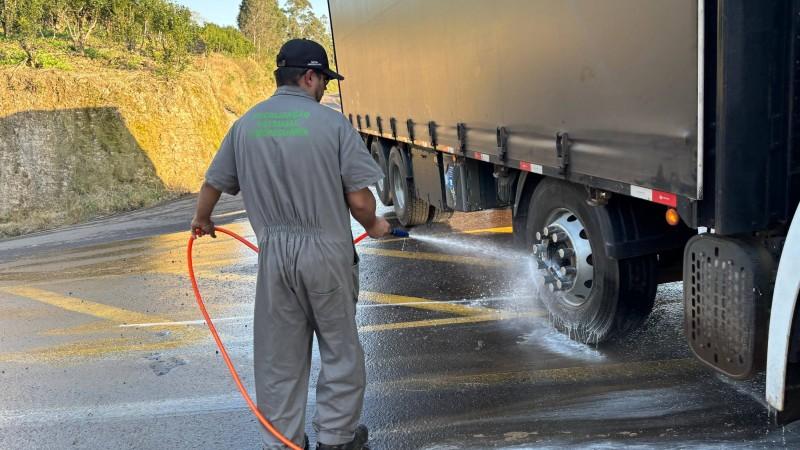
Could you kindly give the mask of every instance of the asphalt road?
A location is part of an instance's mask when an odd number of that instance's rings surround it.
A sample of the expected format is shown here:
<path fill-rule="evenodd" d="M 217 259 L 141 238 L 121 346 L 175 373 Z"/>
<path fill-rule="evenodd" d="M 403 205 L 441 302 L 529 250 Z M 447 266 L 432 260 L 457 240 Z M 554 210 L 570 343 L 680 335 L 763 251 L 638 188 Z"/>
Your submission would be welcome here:
<path fill-rule="evenodd" d="M 449 226 L 423 227 L 411 232 L 422 239 L 366 241 L 361 246 L 361 293 L 357 315 L 370 375 L 363 421 L 370 426 L 374 449 L 595 448 L 800 448 L 800 425 L 774 426 L 763 404 L 763 382 L 733 383 L 709 371 L 691 357 L 682 334 L 681 285 L 662 285 L 654 312 L 644 327 L 622 342 L 596 347 L 578 345 L 553 330 L 532 292 L 527 257 L 512 245 L 507 210 L 455 216 Z M 186 275 L 185 248 L 193 200 L 188 198 L 167 205 L 0 243 L 0 449 L 258 449 L 259 426 L 238 394 L 196 308 Z M 227 237 L 198 241 L 196 257 L 201 286 L 221 334 L 247 385 L 252 387 L 251 320 L 256 258 L 250 251 Z M 253 237 L 238 199 L 224 197 L 216 222 Z M 313 383 L 319 365 L 315 356 Z"/>

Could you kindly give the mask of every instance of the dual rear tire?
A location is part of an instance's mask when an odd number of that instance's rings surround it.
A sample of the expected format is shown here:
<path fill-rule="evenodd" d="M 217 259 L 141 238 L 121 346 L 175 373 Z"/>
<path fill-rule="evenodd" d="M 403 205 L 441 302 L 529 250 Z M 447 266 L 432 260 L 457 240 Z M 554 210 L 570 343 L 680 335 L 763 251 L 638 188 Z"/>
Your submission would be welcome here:
<path fill-rule="evenodd" d="M 375 187 L 380 201 L 387 206 L 393 206 L 398 221 L 405 227 L 410 227 L 423 224 L 437 222 L 445 222 L 453 216 L 453 211 L 441 211 L 419 197 L 416 190 L 411 170 L 403 150 L 397 146 L 388 147 L 386 141 L 374 138 L 370 147 L 370 151 L 374 159 L 384 172 L 384 179 L 377 183 Z"/>

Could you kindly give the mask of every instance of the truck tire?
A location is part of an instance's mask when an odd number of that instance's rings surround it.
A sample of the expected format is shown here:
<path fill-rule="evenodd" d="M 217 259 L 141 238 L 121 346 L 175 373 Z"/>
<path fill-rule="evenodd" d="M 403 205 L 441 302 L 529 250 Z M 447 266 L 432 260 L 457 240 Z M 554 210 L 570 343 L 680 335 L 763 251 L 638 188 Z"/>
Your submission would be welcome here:
<path fill-rule="evenodd" d="M 657 260 L 655 254 L 618 261 L 607 256 L 605 249 L 606 236 L 602 235 L 600 224 L 608 206 L 589 206 L 586 201 L 587 193 L 582 186 L 554 179 L 546 179 L 539 183 L 531 197 L 526 229 L 527 243 L 539 265 L 536 284 L 542 301 L 553 319 L 554 326 L 576 341 L 595 344 L 623 336 L 637 327 L 645 320 L 652 309 L 656 293 Z"/>
<path fill-rule="evenodd" d="M 431 205 L 429 216 L 428 223 L 445 223 L 449 221 L 454 215 L 454 211 L 445 211 L 437 208 Z"/>
<path fill-rule="evenodd" d="M 430 213 L 430 206 L 426 201 L 419 199 L 416 195 L 413 178 L 409 177 L 409 171 L 403 155 L 398 147 L 393 147 L 390 153 L 389 164 L 389 169 L 394 210 L 399 221 L 404 227 L 408 227 L 416 225 L 425 224 L 428 220 Z"/>
<path fill-rule="evenodd" d="M 384 147 L 384 145 L 379 138 L 373 138 L 370 151 L 374 160 L 380 167 L 384 175 L 384 178 L 376 183 L 376 191 L 381 202 L 386 206 L 390 206 L 393 204 L 389 179 L 388 164 Z"/>

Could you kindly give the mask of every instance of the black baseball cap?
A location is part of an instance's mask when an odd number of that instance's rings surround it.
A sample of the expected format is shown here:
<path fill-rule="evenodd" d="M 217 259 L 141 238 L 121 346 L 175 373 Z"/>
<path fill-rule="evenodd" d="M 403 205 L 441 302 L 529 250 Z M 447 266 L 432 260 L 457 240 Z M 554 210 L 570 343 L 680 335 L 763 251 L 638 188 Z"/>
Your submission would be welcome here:
<path fill-rule="evenodd" d="M 286 42 L 281 48 L 276 58 L 278 67 L 285 67 L 306 68 L 316 70 L 322 72 L 331 79 L 344 80 L 344 77 L 334 71 L 330 70 L 328 57 L 324 48 L 318 43 L 311 40 L 303 39 L 293 39 Z"/>

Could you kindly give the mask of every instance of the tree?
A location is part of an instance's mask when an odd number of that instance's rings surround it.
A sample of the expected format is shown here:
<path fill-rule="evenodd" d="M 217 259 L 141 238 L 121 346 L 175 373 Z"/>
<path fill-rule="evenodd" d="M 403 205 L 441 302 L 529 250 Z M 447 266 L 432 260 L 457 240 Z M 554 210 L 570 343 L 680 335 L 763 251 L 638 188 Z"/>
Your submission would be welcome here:
<path fill-rule="evenodd" d="M 26 54 L 27 59 L 26 61 L 29 66 L 36 67 L 36 52 L 35 41 L 38 35 L 41 31 L 43 15 L 43 4 L 44 0 L 16 0 L 16 5 L 17 9 L 10 27 L 20 46 Z"/>
<path fill-rule="evenodd" d="M 168 73 L 176 70 L 182 70 L 188 64 L 189 48 L 198 35 L 197 26 L 192 20 L 191 11 L 187 8 L 167 2 L 162 2 L 161 7 L 155 10 L 153 16 L 153 31 L 157 34 L 156 38 L 160 59 Z"/>
<path fill-rule="evenodd" d="M 111 34 L 116 40 L 122 42 L 130 53 L 137 50 L 143 37 L 143 25 L 140 20 L 141 16 L 140 11 L 144 5 L 140 0 L 111 0 L 111 14 L 108 15 L 108 19 L 111 24 L 107 29 L 115 29 Z"/>
<path fill-rule="evenodd" d="M 311 4 L 309 0 L 286 0 L 286 8 L 284 11 L 288 19 L 287 38 L 305 38 L 310 39 L 308 32 L 314 21 L 320 21 L 313 12 Z"/>
<path fill-rule="evenodd" d="M 52 32 L 53 37 L 55 37 L 56 32 L 61 29 L 63 23 L 67 12 L 67 0 L 45 0 L 43 7 L 43 28 L 49 28 Z"/>
<path fill-rule="evenodd" d="M 333 49 L 332 39 L 325 23 L 327 18 L 324 16 L 318 18 L 313 11 L 312 6 L 309 0 L 287 0 L 286 5 L 285 13 L 288 19 L 287 36 L 288 39 L 297 38 L 303 38 L 312 40 L 319 43 L 324 47 L 331 58 Z"/>
<path fill-rule="evenodd" d="M 86 42 L 100 20 L 106 15 L 111 13 L 111 4 L 109 0 L 67 0 L 67 8 L 69 20 L 67 22 L 67 28 L 74 44 L 75 48 L 81 53 L 85 50 Z"/>
<path fill-rule="evenodd" d="M 253 44 L 257 53 L 263 56 L 274 57 L 285 39 L 285 31 L 289 25 L 289 21 L 276 0 L 243 0 L 239 10 L 238 21 L 239 29 Z"/>
<path fill-rule="evenodd" d="M 12 33 L 17 13 L 17 4 L 18 0 L 0 0 L 0 21 L 2 24 L 4 37 L 10 37 Z"/>

